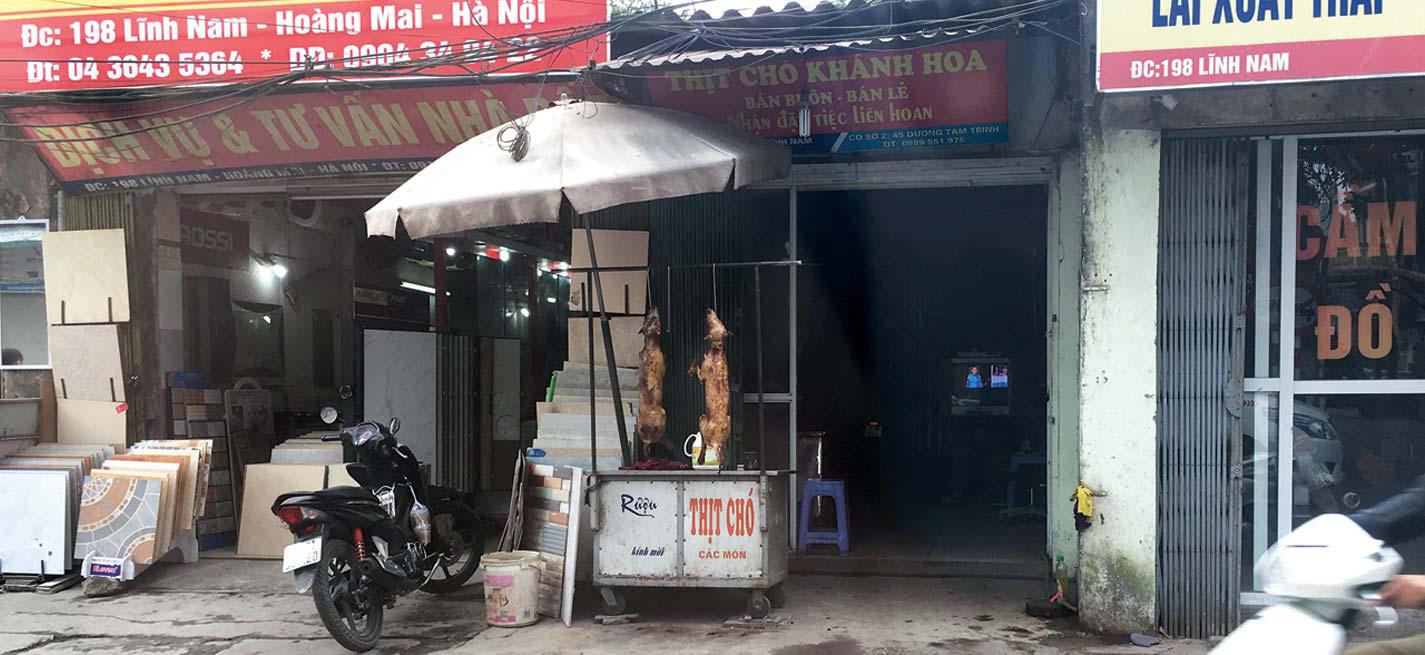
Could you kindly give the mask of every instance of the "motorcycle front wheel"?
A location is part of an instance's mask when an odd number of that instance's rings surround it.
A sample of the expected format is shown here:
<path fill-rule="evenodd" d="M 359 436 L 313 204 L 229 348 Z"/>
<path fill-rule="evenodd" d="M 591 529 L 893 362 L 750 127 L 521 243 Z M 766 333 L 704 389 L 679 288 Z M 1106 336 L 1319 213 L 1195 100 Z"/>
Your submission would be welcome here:
<path fill-rule="evenodd" d="M 365 652 L 375 647 L 380 636 L 384 619 L 383 590 L 357 568 L 356 554 L 351 544 L 340 539 L 329 539 L 323 546 L 322 560 L 316 571 L 312 591 L 318 614 L 331 635 L 340 645 L 354 652 Z"/>
<path fill-rule="evenodd" d="M 451 531 L 438 535 L 444 547 L 441 561 L 437 562 L 429 580 L 421 587 L 423 591 L 434 594 L 448 594 L 458 591 L 474 574 L 479 567 L 479 561 L 484 553 L 484 537 L 479 517 L 473 509 L 463 503 L 453 502 L 442 509 L 433 519 L 436 524 L 444 523 L 442 515 L 448 514 Z"/>

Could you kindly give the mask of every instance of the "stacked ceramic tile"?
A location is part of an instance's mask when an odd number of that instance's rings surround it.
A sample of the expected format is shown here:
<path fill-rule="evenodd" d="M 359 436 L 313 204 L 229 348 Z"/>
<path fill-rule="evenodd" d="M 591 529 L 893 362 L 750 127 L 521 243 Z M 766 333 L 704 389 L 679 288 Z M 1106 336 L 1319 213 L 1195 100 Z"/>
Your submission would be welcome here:
<path fill-rule="evenodd" d="M 129 560 L 140 566 L 152 563 L 177 546 L 179 539 L 192 530 L 205 509 L 213 448 L 210 440 L 159 440 L 139 442 L 126 453 L 108 456 L 100 466 L 91 470 L 86 477 L 79 511 L 74 553 L 76 560 L 91 556 Z"/>
<path fill-rule="evenodd" d="M 243 558 L 280 559 L 285 546 L 292 543 L 292 536 L 287 527 L 273 516 L 271 508 L 279 495 L 286 493 L 318 490 L 344 486 L 360 486 L 348 475 L 345 464 L 268 464 L 248 464 L 245 470 L 240 524 L 238 534 L 237 554 Z"/>
<path fill-rule="evenodd" d="M 556 374 L 552 401 L 539 403 L 536 438 L 531 446 L 544 454 L 534 456 L 532 461 L 553 466 L 574 466 L 586 469 L 590 467 L 591 430 L 589 389 L 592 382 L 597 400 L 593 425 L 599 469 L 619 468 L 622 462 L 615 409 L 607 367 L 598 366 L 591 377 L 588 364 L 565 362 L 564 369 Z M 637 369 L 619 368 L 617 374 L 626 429 L 632 444 L 637 410 Z"/>
<path fill-rule="evenodd" d="M 116 452 L 113 446 L 41 444 L 0 459 L 0 517 L 4 517 L 5 529 L 0 531 L 0 574 L 60 575 L 74 568 L 73 555 L 77 536 L 76 528 L 85 477 Z"/>
<path fill-rule="evenodd" d="M 48 233 L 43 237 L 47 319 L 50 326 L 48 335 L 57 401 L 57 439 L 63 444 L 102 444 L 123 447 L 127 442 L 127 406 L 119 328 L 130 319 L 126 250 L 123 230 L 85 230 Z"/>

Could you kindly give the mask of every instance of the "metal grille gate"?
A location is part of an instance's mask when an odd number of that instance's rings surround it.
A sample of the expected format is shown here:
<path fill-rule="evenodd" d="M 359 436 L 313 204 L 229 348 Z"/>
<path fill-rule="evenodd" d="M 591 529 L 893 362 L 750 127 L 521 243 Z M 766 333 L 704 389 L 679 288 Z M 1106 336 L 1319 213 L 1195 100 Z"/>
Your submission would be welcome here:
<path fill-rule="evenodd" d="M 1252 179 L 1251 142 L 1232 140 L 1171 140 L 1163 145 L 1159 275 L 1158 481 L 1159 485 L 1157 599 L 1160 627 L 1177 637 L 1203 637 L 1228 633 L 1238 622 L 1241 566 L 1241 386 L 1243 377 L 1247 242 Z"/>

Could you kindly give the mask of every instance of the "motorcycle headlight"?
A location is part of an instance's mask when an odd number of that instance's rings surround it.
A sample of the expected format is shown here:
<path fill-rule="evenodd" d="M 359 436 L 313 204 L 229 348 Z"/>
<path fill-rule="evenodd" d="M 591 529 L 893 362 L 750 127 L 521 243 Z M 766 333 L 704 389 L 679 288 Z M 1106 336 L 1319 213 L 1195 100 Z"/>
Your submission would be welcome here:
<path fill-rule="evenodd" d="M 366 424 L 362 424 L 356 428 L 352 436 L 352 444 L 355 446 L 361 446 L 379 436 L 380 432 L 374 425 Z"/>

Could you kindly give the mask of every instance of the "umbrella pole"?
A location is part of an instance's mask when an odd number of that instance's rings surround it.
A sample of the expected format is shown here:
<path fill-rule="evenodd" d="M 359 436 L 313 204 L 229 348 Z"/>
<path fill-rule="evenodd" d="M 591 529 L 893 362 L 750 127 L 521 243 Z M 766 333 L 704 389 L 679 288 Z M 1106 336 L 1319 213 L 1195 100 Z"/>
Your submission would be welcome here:
<path fill-rule="evenodd" d="M 610 321 L 606 309 L 592 230 L 592 221 L 585 216 L 584 224 L 588 245 L 595 293 L 597 297 L 604 344 L 621 450 L 623 466 L 628 466 L 633 463 L 622 404 L 621 391 L 618 379 L 617 368 L 612 340 Z M 595 382 L 591 375 L 591 389 Z M 593 358 L 591 356 L 591 371 Z"/>
<path fill-rule="evenodd" d="M 589 294 L 593 287 L 592 274 L 586 275 L 585 287 L 583 291 L 588 334 L 589 380 L 590 414 L 591 430 L 590 428 L 591 471 L 597 473 L 597 417 L 596 370 L 594 324 L 592 308 L 589 302 Z"/>

